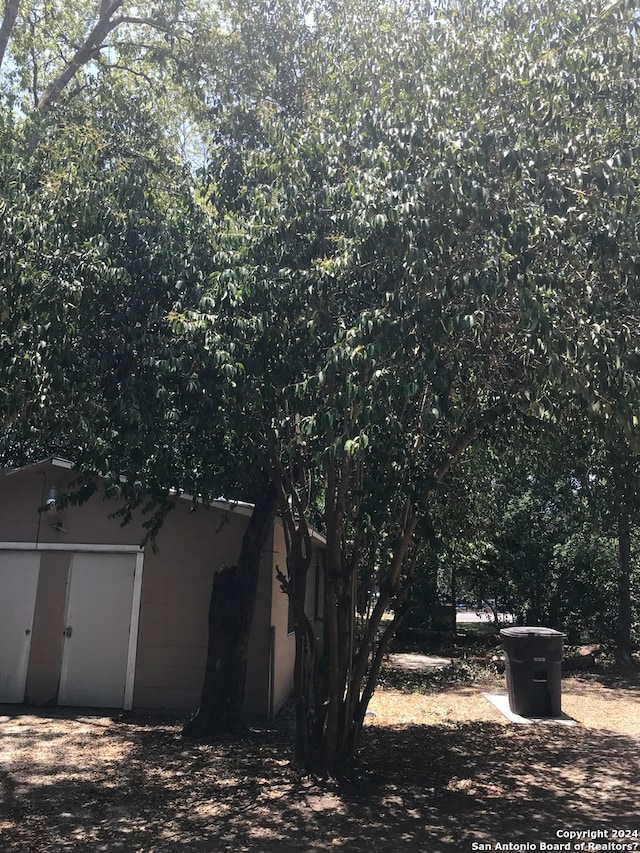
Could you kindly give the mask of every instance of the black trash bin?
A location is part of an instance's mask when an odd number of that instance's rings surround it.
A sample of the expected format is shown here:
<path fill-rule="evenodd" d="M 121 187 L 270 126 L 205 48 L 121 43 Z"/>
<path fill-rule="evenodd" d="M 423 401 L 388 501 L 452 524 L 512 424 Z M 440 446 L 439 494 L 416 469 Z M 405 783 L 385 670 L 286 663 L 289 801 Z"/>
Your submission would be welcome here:
<path fill-rule="evenodd" d="M 563 650 L 563 633 L 553 629 L 541 627 L 514 627 L 500 630 L 506 656 L 506 678 L 511 712 L 526 717 L 558 717 L 561 713 L 561 666 Z"/>

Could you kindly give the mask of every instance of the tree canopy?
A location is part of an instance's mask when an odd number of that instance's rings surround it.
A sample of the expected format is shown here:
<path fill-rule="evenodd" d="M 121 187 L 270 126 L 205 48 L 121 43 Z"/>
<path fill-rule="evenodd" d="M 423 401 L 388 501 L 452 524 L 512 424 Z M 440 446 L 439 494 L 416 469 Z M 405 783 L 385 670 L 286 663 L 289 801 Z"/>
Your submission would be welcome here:
<path fill-rule="evenodd" d="M 309 769 L 334 774 L 348 769 L 384 654 L 405 613 L 419 547 L 444 484 L 478 438 L 497 428 L 508 431 L 523 413 L 551 422 L 570 409 L 598 424 L 606 437 L 636 445 L 638 428 L 638 54 L 635 4 L 547 2 L 330 2 L 304 9 L 285 3 L 214 9 L 204 30 L 196 2 L 162 5 L 144 22 L 118 1 L 68 20 L 83 61 L 69 48 L 61 60 L 35 39 L 27 14 L 6 17 L 16 64 L 6 81 L 34 106 L 26 153 L 30 165 L 52 148 L 65 158 L 65 138 L 50 116 L 69 117 L 82 101 L 59 97 L 74 80 L 83 91 L 113 91 L 111 121 L 130 120 L 130 87 L 110 75 L 139 71 L 169 97 L 164 115 L 195 121 L 206 152 L 179 162 L 180 151 L 160 120 L 147 133 L 137 119 L 134 155 L 127 141 L 73 175 L 72 191 L 52 196 L 43 171 L 30 199 L 42 204 L 45 247 L 41 252 L 32 221 L 14 228 L 19 244 L 39 253 L 23 276 L 20 257 L 5 273 L 14 306 L 34 283 L 53 287 L 42 295 L 62 333 L 32 339 L 28 322 L 15 311 L 16 328 L 4 339 L 5 362 L 21 379 L 6 386 L 7 412 L 32 412 L 43 382 L 78 388 L 77 423 L 92 419 L 86 451 L 112 471 L 137 455 L 141 489 L 180 478 L 205 493 L 226 440 L 270 473 L 287 538 L 287 566 L 280 567 L 296 621 L 297 756 Z M 325 644 L 319 648 L 303 610 L 314 523 L 327 535 Z M 199 110 L 172 112 L 171 100 L 184 95 L 168 65 L 194 82 Z M 74 371 L 94 362 L 99 396 L 76 383 Z M 371 598 L 363 624 L 355 618 L 364 591 Z M 167 154 L 162 169 L 148 153 L 158 146 Z M 201 33 L 223 48 L 224 67 Z M 41 354 L 31 362 L 21 356 L 26 345 Z M 65 271 L 76 254 L 81 260 L 78 274 Z M 16 211 L 27 196 L 7 194 Z M 75 324 L 77 299 L 85 301 L 81 322 Z M 24 118 L 5 109 L 6 126 Z M 140 46 L 133 34 L 141 27 L 149 41 Z M 55 336 L 54 358 L 41 360 Z M 78 134 L 94 123 L 73 120 Z M 48 82 L 35 88 L 35 69 Z M 387 608 L 395 619 L 381 628 Z"/>
<path fill-rule="evenodd" d="M 208 201 L 222 219 L 221 250 L 198 328 L 209 328 L 243 402 L 249 440 L 262 455 L 281 494 L 280 507 L 289 541 L 287 586 L 297 615 L 299 758 L 331 773 L 353 752 L 385 647 L 403 614 L 418 526 L 444 479 L 478 436 L 520 408 L 550 420 L 570 397 L 614 429 L 635 432 L 637 352 L 637 130 L 635 17 L 622 3 L 579 11 L 559 3 L 551 16 L 543 3 L 512 7 L 450 3 L 441 7 L 349 5 L 351 24 L 344 22 L 337 7 L 315 19 L 314 45 L 337 62 L 300 68 L 309 99 L 305 116 L 267 112 L 257 144 L 230 142 L 234 167 L 231 177 L 224 145 L 207 167 Z M 310 549 L 308 528 L 319 507 L 327 541 L 327 640 L 322 667 L 302 607 Z M 353 616 L 359 583 L 373 574 L 377 602 L 359 638 Z M 386 607 L 394 608 L 395 621 L 380 635 L 380 620 Z"/>

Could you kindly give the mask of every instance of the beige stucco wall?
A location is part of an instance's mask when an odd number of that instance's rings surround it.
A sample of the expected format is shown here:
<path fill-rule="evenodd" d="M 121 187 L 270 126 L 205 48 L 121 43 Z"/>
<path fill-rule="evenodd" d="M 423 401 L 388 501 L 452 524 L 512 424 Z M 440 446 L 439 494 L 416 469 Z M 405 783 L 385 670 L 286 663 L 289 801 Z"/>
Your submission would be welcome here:
<path fill-rule="evenodd" d="M 75 544 L 120 544 L 139 545 L 143 535 L 140 519 L 136 523 L 122 527 L 118 521 L 107 517 L 116 507 L 102 500 L 99 495 L 94 495 L 88 503 L 80 507 L 68 507 L 58 517 L 38 512 L 52 485 L 56 486 L 60 494 L 74 490 L 75 474 L 71 471 L 44 463 L 19 472 L 3 475 L 0 481 L 0 498 L 2 505 L 0 516 L 0 541 L 31 542 L 47 543 L 56 542 L 71 542 Z M 61 518 L 68 533 L 57 532 L 52 525 Z"/>
<path fill-rule="evenodd" d="M 188 502 L 181 501 L 164 525 L 157 538 L 157 552 L 145 551 L 134 699 L 134 707 L 189 709 L 197 707 L 206 659 L 207 637 L 207 619 L 213 573 L 222 566 L 232 564 L 238 557 L 240 541 L 248 520 L 246 516 L 200 507 L 193 513 Z M 262 644 L 251 637 L 245 690 L 246 710 L 255 713 L 267 713 L 266 679 L 263 675 L 264 663 L 251 657 Z M 262 594 L 265 582 L 260 578 L 253 633 L 266 633 L 269 619 L 269 602 Z M 263 568 L 268 573 L 268 560 Z"/>
<path fill-rule="evenodd" d="M 285 541 L 282 526 L 278 523 L 274 529 L 272 587 L 272 601 L 271 616 L 273 628 L 273 646 L 271 682 L 272 688 L 271 706 L 274 713 L 278 711 L 290 696 L 293 686 L 293 681 L 292 677 L 295 658 L 295 635 L 288 632 L 289 610 L 288 596 L 284 593 L 277 578 L 277 568 L 285 575 L 287 574 Z"/>
<path fill-rule="evenodd" d="M 284 534 L 281 524 L 276 524 L 274 531 L 273 569 L 272 578 L 272 621 L 275 629 L 274 666 L 272 679 L 273 687 L 272 705 L 275 714 L 290 697 L 293 687 L 293 675 L 295 659 L 295 634 L 288 632 L 289 612 L 288 596 L 284 593 L 277 578 L 277 568 L 286 576 L 286 548 Z M 323 546 L 314 541 L 312 559 L 308 577 L 305 601 L 305 610 L 312 622 L 316 638 L 316 654 L 322 654 L 323 631 L 323 604 L 324 590 L 323 581 L 324 571 L 320 561 L 320 556 Z M 316 586 L 316 571 L 319 571 L 319 585 Z M 316 592 L 319 596 L 319 601 L 316 605 Z"/>
<path fill-rule="evenodd" d="M 247 515 L 199 506 L 194 512 L 191 502 L 179 499 L 176 508 L 167 518 L 157 538 L 157 553 L 149 546 L 145 549 L 134 692 L 134 708 L 190 710 L 197 708 L 206 658 L 208 608 L 213 574 L 219 567 L 237 560 L 241 538 L 248 521 Z M 142 515 L 137 514 L 131 524 L 121 527 L 119 520 L 107 518 L 116 506 L 95 495 L 81 507 L 67 507 L 59 517 L 68 533 L 57 532 L 52 525 L 59 518 L 37 512 L 53 483 L 61 493 L 72 488 L 73 472 L 47 464 L 0 478 L 0 541 L 39 543 L 61 542 L 73 544 L 138 545 L 143 539 Z M 271 541 L 265 551 L 250 645 L 245 694 L 245 711 L 265 715 L 269 709 L 269 656 L 272 550 Z"/>

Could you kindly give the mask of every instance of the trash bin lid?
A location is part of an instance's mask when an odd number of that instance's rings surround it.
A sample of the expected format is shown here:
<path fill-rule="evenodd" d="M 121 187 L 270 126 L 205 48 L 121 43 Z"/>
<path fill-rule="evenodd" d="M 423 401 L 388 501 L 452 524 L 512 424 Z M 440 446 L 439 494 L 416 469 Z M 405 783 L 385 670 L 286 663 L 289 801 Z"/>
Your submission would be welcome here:
<path fill-rule="evenodd" d="M 541 637 L 564 636 L 562 632 L 550 628 L 535 626 L 519 626 L 521 627 L 516 627 L 501 629 L 500 634 L 507 637 L 518 637 L 537 636 Z"/>

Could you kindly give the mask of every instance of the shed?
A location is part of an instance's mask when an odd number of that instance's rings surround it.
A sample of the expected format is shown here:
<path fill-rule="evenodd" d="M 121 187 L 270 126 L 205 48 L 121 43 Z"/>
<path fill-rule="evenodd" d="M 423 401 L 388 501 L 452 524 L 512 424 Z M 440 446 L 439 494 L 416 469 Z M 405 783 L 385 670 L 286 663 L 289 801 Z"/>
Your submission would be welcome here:
<path fill-rule="evenodd" d="M 117 507 L 98 492 L 85 503 L 59 511 L 52 496 L 73 491 L 77 475 L 67 460 L 52 458 L 0 474 L 0 702 L 43 706 L 64 706 L 189 712 L 198 706 L 206 661 L 208 608 L 214 571 L 237 560 L 241 540 L 253 507 L 248 504 L 215 501 L 210 507 L 195 506 L 193 500 L 179 500 L 157 536 L 156 549 L 139 547 L 144 537 L 143 518 L 139 513 L 125 526 L 111 516 Z M 282 526 L 277 519 L 263 556 L 246 673 L 244 710 L 249 715 L 273 716 L 289 697 L 293 684 L 295 645 L 287 598 L 276 577 L 277 566 L 285 571 L 286 555 Z M 316 534 L 307 608 L 320 643 L 322 622 L 324 539 Z M 41 511 L 50 497 L 51 512 Z"/>

